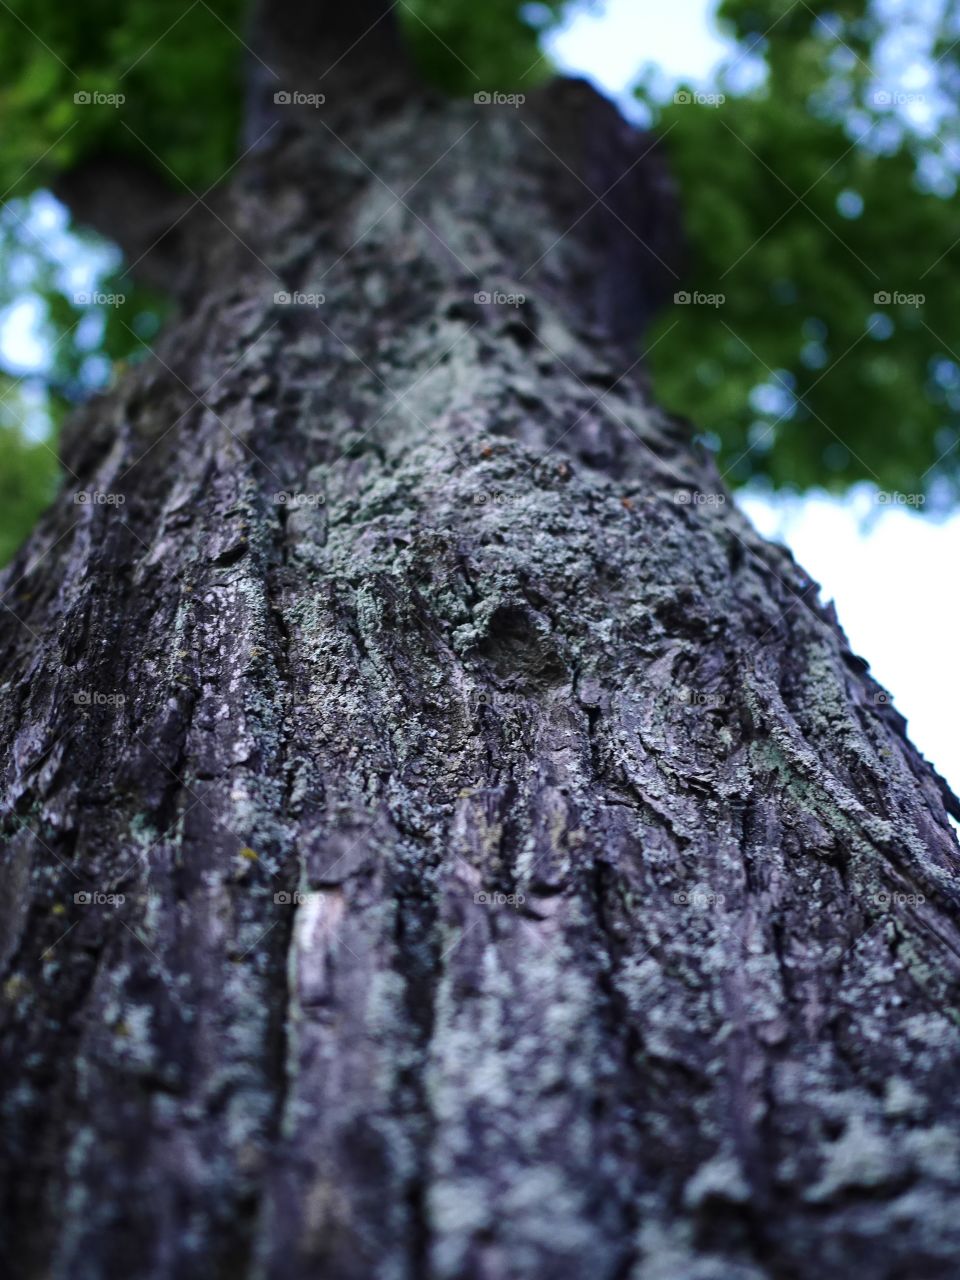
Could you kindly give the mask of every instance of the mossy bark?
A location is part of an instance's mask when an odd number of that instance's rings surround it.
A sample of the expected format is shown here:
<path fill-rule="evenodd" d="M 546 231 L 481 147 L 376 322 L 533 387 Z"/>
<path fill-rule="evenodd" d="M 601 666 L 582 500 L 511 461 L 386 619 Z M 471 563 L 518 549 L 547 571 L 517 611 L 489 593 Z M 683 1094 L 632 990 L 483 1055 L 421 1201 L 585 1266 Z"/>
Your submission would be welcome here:
<path fill-rule="evenodd" d="M 653 406 L 637 363 L 636 332 L 668 279 L 676 216 L 654 153 L 583 85 L 557 85 L 516 109 L 444 103 L 385 84 L 358 105 L 336 97 L 247 158 L 189 243 L 183 316 L 145 361 L 73 419 L 63 445 L 71 484 L 2 581 L 3 898 L 3 1157 L 8 1275 L 66 1280 L 307 1280 L 582 1280 L 955 1277 L 960 1189 L 957 852 L 941 783 L 905 738 L 904 725 L 787 553 L 758 539 L 682 426 Z"/>

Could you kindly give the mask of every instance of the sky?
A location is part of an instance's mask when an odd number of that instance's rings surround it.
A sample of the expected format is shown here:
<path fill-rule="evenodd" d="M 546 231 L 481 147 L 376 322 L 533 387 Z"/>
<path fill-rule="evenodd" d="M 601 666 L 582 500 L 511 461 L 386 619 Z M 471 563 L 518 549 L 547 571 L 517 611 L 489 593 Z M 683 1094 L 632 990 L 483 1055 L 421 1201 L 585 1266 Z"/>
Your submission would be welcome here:
<path fill-rule="evenodd" d="M 821 586 L 824 599 L 832 599 L 853 648 L 870 663 L 873 675 L 893 696 L 894 705 L 908 721 L 911 739 L 960 794 L 960 682 L 954 675 L 960 609 L 954 588 L 960 556 L 960 512 L 941 522 L 902 508 L 880 508 L 869 486 L 861 486 L 844 500 L 816 494 L 800 498 L 771 498 L 757 493 L 741 497 L 741 504 L 763 535 L 786 542 L 798 560 Z M 587 11 L 574 14 L 549 41 L 551 55 L 564 70 L 583 74 L 631 111 L 627 88 L 645 64 L 657 64 L 663 76 L 695 85 L 708 83 L 711 70 L 734 48 L 717 30 L 712 0 L 673 0 L 668 4 L 638 6 L 637 0 L 602 0 Z M 898 0 L 883 0 L 887 9 L 898 9 Z"/>
<path fill-rule="evenodd" d="M 712 68 L 736 46 L 721 36 L 713 17 L 716 5 L 709 0 L 673 0 L 669 3 L 639 5 L 639 0 L 600 0 L 588 8 L 573 13 L 561 29 L 546 41 L 555 61 L 566 70 L 582 72 L 608 93 L 619 97 L 623 106 L 631 107 L 623 98 L 645 64 L 655 64 L 663 75 L 677 81 L 705 82 Z M 638 16 L 642 11 L 642 39 Z"/>

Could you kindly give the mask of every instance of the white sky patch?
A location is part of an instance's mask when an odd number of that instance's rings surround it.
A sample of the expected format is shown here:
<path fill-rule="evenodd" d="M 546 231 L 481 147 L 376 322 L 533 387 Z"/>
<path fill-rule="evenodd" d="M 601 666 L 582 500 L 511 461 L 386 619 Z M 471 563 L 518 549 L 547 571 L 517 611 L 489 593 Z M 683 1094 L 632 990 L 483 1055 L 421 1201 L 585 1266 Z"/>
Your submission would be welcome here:
<path fill-rule="evenodd" d="M 550 55 L 562 70 L 584 75 L 604 91 L 616 97 L 621 106 L 633 116 L 637 109 L 628 92 L 645 66 L 655 65 L 661 77 L 672 83 L 682 80 L 706 85 L 712 72 L 735 48 L 735 43 L 720 35 L 713 16 L 716 5 L 709 0 L 673 0 L 669 3 L 641 3 L 637 0 L 606 0 L 588 9 L 574 11 L 546 43 Z"/>
<path fill-rule="evenodd" d="M 69 229 L 69 212 L 48 192 L 42 191 L 17 206 L 17 216 L 23 223 L 23 242 L 30 245 L 31 239 L 43 244 L 45 255 L 58 264 L 58 285 L 67 296 L 89 294 L 98 289 L 107 273 L 119 265 L 122 256 L 115 247 Z M 0 312 L 0 357 L 14 376 L 47 373 L 50 366 L 50 336 L 43 302 L 31 289 L 35 284 L 35 266 L 32 253 L 13 253 L 6 266 L 9 276 L 22 295 Z M 102 319 L 91 316 L 102 328 Z"/>
<path fill-rule="evenodd" d="M 940 521 L 902 507 L 879 507 L 868 485 L 841 499 L 814 494 L 801 498 L 772 498 L 741 494 L 740 504 L 763 535 L 785 542 L 805 569 L 821 584 L 823 599 L 833 599 L 853 650 L 870 662 L 872 675 L 892 694 L 895 707 L 908 721 L 912 741 L 960 793 L 960 680 L 957 676 L 957 635 L 960 618 L 955 572 L 949 570 L 960 561 L 960 512 Z"/>
<path fill-rule="evenodd" d="M 0 313 L 0 352 L 15 374 L 20 375 L 39 372 L 46 369 L 49 358 L 49 347 L 43 327 L 45 309 L 42 300 L 34 295 L 25 295 Z"/>

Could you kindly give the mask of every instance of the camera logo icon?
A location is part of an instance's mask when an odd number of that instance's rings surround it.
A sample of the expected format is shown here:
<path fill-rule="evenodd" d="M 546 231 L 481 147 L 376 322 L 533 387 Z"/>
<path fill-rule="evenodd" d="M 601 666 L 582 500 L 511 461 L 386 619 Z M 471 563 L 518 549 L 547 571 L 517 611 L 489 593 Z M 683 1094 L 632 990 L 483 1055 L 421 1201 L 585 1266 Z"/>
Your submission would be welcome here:
<path fill-rule="evenodd" d="M 274 95 L 274 103 L 280 105 L 289 105 L 292 100 L 291 93 L 288 91 L 277 91 Z"/>

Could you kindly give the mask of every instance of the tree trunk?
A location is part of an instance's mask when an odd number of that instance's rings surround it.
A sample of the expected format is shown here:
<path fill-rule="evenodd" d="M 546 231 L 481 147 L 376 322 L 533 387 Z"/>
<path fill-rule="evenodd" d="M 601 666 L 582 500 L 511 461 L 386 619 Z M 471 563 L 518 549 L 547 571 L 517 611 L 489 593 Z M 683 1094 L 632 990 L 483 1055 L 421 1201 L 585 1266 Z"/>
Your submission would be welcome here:
<path fill-rule="evenodd" d="M 4 852 L 4 1224 L 10 1276 L 64 1280 L 528 1280 L 757 1280 L 761 1277 L 955 1278 L 960 1187 L 957 862 L 945 791 L 801 569 L 752 531 L 683 427 L 652 406 L 637 360 L 636 332 L 671 278 L 675 217 L 655 154 L 582 84 L 559 84 L 516 108 L 442 102 L 384 81 L 358 105 L 339 98 L 331 78 L 326 105 L 247 158 L 187 241 L 185 312 L 150 357 L 73 419 L 63 446 L 71 484 L 2 581 Z"/>

